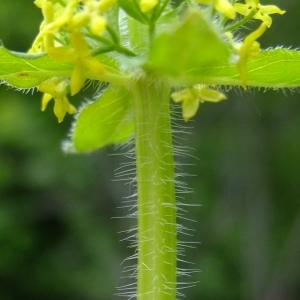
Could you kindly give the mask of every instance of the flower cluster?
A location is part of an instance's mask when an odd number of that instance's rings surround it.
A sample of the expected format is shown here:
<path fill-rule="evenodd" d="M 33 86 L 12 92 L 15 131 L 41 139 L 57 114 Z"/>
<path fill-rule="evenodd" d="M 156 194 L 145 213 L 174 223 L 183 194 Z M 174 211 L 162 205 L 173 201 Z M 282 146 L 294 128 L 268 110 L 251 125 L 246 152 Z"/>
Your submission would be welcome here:
<path fill-rule="evenodd" d="M 266 29 L 271 26 L 272 22 L 271 14 L 278 14 L 282 15 L 286 11 L 280 10 L 277 6 L 271 5 L 261 5 L 258 0 L 245 0 L 245 4 L 239 3 L 235 3 L 236 1 L 229 2 L 228 0 L 198 0 L 199 4 L 212 5 L 216 11 L 228 18 L 234 20 L 237 14 L 244 16 L 242 20 L 235 23 L 224 30 L 233 31 L 239 28 L 251 19 L 261 20 L 262 22 L 260 26 L 250 34 L 246 36 L 243 42 L 235 43 L 231 37 L 231 39 L 235 50 L 238 55 L 237 67 L 241 77 L 243 87 L 246 88 L 247 82 L 247 72 L 246 63 L 248 58 L 257 56 L 260 51 L 260 46 L 256 39 L 262 36 Z M 231 32 L 227 32 L 227 35 L 233 36 Z"/>
<path fill-rule="evenodd" d="M 240 74 L 242 81 L 242 86 L 246 89 L 247 81 L 247 73 L 246 62 L 249 57 L 257 57 L 260 51 L 260 46 L 256 39 L 262 36 L 266 29 L 270 27 L 272 23 L 272 18 L 268 15 L 273 14 L 279 14 L 281 15 L 285 13 L 285 11 L 281 10 L 277 7 L 273 5 L 265 5 L 267 6 L 260 5 L 259 0 L 245 0 L 246 4 L 237 3 L 234 5 L 236 12 L 246 17 L 251 16 L 255 19 L 261 20 L 262 22 L 258 29 L 247 35 L 242 43 L 238 44 L 237 51 L 239 55 L 239 59 L 237 65 L 238 70 Z"/>
<path fill-rule="evenodd" d="M 286 12 L 273 5 L 268 5 L 264 6 L 259 3 L 259 0 L 245 0 L 245 4 L 232 2 L 231 4 L 228 0 L 196 0 L 203 5 L 209 5 L 218 13 L 220 22 L 224 22 L 224 18 L 235 20 L 239 14 L 244 17 L 239 21 L 235 21 L 232 25 L 225 27 L 225 34 L 227 38 L 231 43 L 234 51 L 237 54 L 238 58 L 236 65 L 242 81 L 242 85 L 246 90 L 247 82 L 247 67 L 246 65 L 248 58 L 257 57 L 260 52 L 260 44 L 256 41 L 272 24 L 271 14 L 283 14 Z M 225 95 L 204 85 L 195 85 L 177 92 L 174 92 L 171 96 L 174 102 L 182 102 L 182 114 L 185 121 L 187 121 L 195 115 L 199 107 L 199 104 L 205 102 L 212 102 L 216 103 L 226 99 Z M 233 32 L 239 28 L 252 18 L 263 21 L 258 28 L 246 36 L 242 42 L 235 42 Z"/>
<path fill-rule="evenodd" d="M 44 19 L 40 27 L 40 31 L 28 53 L 34 53 L 45 52 L 55 60 L 63 62 L 71 62 L 74 66 L 70 81 L 70 89 L 71 95 L 74 95 L 80 91 L 85 82 L 85 75 L 86 69 L 96 75 L 101 75 L 105 73 L 105 69 L 100 62 L 91 55 L 90 47 L 82 32 L 83 30 L 92 34 L 92 35 L 99 36 L 103 34 L 107 25 L 106 19 L 103 15 L 107 10 L 115 4 L 116 0 L 40 0 L 35 0 L 35 5 L 41 9 Z M 71 114 L 76 112 L 75 108 L 70 105 L 66 96 L 61 97 L 57 97 L 57 90 L 61 89 L 61 82 L 66 82 L 66 79 L 55 79 L 51 84 L 52 88 L 44 95 L 43 100 L 53 98 L 55 101 L 54 112 L 60 123 L 67 111 Z M 40 91 L 44 91 L 43 84 L 37 87 Z M 46 104 L 42 104 L 43 110 Z M 54 87 L 57 83 L 57 88 Z"/>
<path fill-rule="evenodd" d="M 75 108 L 69 104 L 65 90 L 70 91 L 71 95 L 77 94 L 82 88 L 88 75 L 92 73 L 96 77 L 100 78 L 106 71 L 101 62 L 94 57 L 96 43 L 100 42 L 105 44 L 107 51 L 115 51 L 132 56 L 136 56 L 132 51 L 121 45 L 121 38 L 119 33 L 113 31 L 110 20 L 106 13 L 116 4 L 117 0 L 35 0 L 35 5 L 41 9 L 44 19 L 40 27 L 40 31 L 35 40 L 29 52 L 34 53 L 45 52 L 53 59 L 60 62 L 69 63 L 74 67 L 70 79 L 64 78 L 57 78 L 46 84 L 52 87 L 46 90 L 43 84 L 36 88 L 47 93 L 43 98 L 43 109 L 48 101 L 53 98 L 55 100 L 54 111 L 60 122 L 67 113 L 75 113 Z M 260 52 L 260 45 L 257 41 L 272 24 L 271 14 L 284 14 L 284 11 L 273 5 L 261 5 L 258 0 L 243 0 L 243 3 L 239 3 L 235 0 L 194 0 L 202 5 L 211 7 L 211 12 L 216 15 L 225 35 L 231 46 L 231 52 L 236 58 L 236 64 L 241 80 L 241 84 L 246 90 L 247 84 L 247 59 L 258 56 Z M 167 1 L 153 0 L 123 0 L 118 3 L 128 15 L 149 25 L 150 39 L 154 36 L 155 32 L 156 21 L 164 8 L 171 9 Z M 174 101 L 183 102 L 183 115 L 185 120 L 190 119 L 196 112 L 200 102 L 207 101 L 216 102 L 226 99 L 224 95 L 205 86 L 198 85 L 172 94 Z M 252 19 L 258 20 L 262 23 L 252 32 L 245 37 L 243 41 L 237 41 L 234 37 L 236 30 Z M 169 11 L 164 17 L 173 16 Z M 64 87 L 62 94 L 61 90 L 62 84 Z M 64 88 L 67 83 L 68 89 Z M 111 40 L 106 37 L 110 36 Z"/>

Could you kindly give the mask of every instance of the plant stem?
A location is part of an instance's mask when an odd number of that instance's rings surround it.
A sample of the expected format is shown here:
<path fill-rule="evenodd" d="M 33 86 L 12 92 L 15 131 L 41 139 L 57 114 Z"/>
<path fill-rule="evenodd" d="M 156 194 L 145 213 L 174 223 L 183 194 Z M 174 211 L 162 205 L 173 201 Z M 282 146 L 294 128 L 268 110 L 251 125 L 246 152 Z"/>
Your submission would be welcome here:
<path fill-rule="evenodd" d="M 258 11 L 254 10 L 252 11 L 246 16 L 239 21 L 234 23 L 233 24 L 226 27 L 225 26 L 225 31 L 227 32 L 232 31 L 238 28 L 246 23 L 252 19 L 252 18 L 257 12 Z"/>
<path fill-rule="evenodd" d="M 176 209 L 174 179 L 174 163 L 171 130 L 170 103 L 170 88 L 168 83 L 162 80 L 144 77 L 132 84 L 132 90 L 134 99 L 135 115 L 136 154 L 137 174 L 138 206 L 138 275 L 137 300 L 176 300 Z"/>

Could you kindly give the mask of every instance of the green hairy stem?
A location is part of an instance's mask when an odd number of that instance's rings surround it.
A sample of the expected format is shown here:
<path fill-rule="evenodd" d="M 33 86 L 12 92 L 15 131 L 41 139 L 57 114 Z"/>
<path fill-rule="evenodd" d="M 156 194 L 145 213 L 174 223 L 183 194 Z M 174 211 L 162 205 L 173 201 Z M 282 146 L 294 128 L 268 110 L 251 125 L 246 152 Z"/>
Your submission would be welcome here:
<path fill-rule="evenodd" d="M 174 180 L 174 165 L 171 129 L 170 104 L 170 86 L 162 80 L 145 77 L 140 79 L 132 85 L 135 117 L 136 157 L 137 173 L 138 205 L 138 279 L 137 300 L 176 300 L 176 210 Z"/>

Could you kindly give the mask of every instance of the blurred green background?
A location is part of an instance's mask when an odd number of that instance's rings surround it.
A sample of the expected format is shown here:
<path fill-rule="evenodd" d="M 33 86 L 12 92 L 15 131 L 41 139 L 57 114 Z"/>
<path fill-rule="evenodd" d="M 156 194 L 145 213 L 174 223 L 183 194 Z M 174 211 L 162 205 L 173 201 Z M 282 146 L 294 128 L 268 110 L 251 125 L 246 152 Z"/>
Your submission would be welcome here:
<path fill-rule="evenodd" d="M 228 92 L 228 100 L 217 105 L 204 104 L 193 122 L 182 144 L 194 148 L 186 158 L 180 160 L 188 165 L 184 167 L 184 172 L 195 176 L 184 178 L 188 186 L 194 189 L 194 193 L 185 194 L 185 202 L 202 206 L 190 208 L 185 216 L 198 222 L 185 221 L 185 225 L 195 230 L 194 237 L 180 237 L 185 240 L 201 242 L 198 247 L 187 252 L 187 259 L 195 264 L 191 266 L 202 271 L 192 276 L 191 281 L 200 281 L 194 287 L 186 290 L 187 300 L 298 300 L 300 296 L 300 94 L 289 90 L 245 93 L 238 89 Z M 7 300 L 66 300 L 100 300 L 118 299 L 116 287 L 126 283 L 123 277 L 121 262 L 133 253 L 127 242 L 119 242 L 127 236 L 119 232 L 128 229 L 133 220 L 118 218 L 127 214 L 126 209 L 120 209 L 122 198 L 131 194 L 133 187 L 115 178 L 114 172 L 125 160 L 120 154 L 125 151 L 111 147 L 89 155 L 65 155 L 61 150 L 61 142 L 66 138 L 72 119 L 69 115 L 62 124 L 58 124 L 50 106 L 44 114 L 40 112 L 40 94 L 29 91 L 21 93 L 1 85 L 0 92 L 0 300 Z M 0 0 L 0 37 L 7 48 L 18 51 L 27 51 L 37 32 L 41 18 L 40 11 L 28 0 Z M 288 12 L 283 16 L 274 16 L 272 26 L 260 41 L 263 48 L 279 45 L 295 48 L 300 46 L 300 8 L 298 0 L 280 1 L 266 1 L 262 4 L 276 4 Z M 93 93 L 93 89 L 72 99 L 77 106 Z"/>

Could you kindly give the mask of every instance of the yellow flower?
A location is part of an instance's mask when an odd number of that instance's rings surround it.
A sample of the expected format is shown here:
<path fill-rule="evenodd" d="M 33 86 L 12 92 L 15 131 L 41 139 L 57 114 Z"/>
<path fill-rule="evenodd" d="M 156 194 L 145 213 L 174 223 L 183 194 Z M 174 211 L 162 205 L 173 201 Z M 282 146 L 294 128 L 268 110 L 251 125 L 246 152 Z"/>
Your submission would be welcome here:
<path fill-rule="evenodd" d="M 44 27 L 53 22 L 54 18 L 54 7 L 52 2 L 45 0 L 37 0 L 33 3 L 37 6 L 42 9 L 42 11 L 44 18 L 43 22 L 42 22 L 40 27 L 40 31 L 42 31 Z M 52 33 L 48 33 L 47 35 L 43 34 L 45 35 L 39 33 L 37 37 L 35 39 L 31 48 L 28 52 L 31 53 L 35 53 L 39 52 L 44 51 L 46 47 L 53 47 L 54 45 L 54 37 Z"/>
<path fill-rule="evenodd" d="M 141 12 L 145 13 L 152 10 L 159 2 L 158 0 L 140 0 L 139 3 L 139 5 Z"/>
<path fill-rule="evenodd" d="M 234 6 L 231 5 L 228 1 L 229 0 L 197 0 L 200 4 L 209 5 L 209 4 L 213 4 L 215 9 L 223 14 L 228 18 L 231 19 L 235 19 L 236 15 L 236 12 Z"/>
<path fill-rule="evenodd" d="M 101 35 L 105 31 L 107 23 L 106 18 L 100 14 L 112 7 L 116 2 L 116 0 L 107 0 L 103 1 L 103 0 L 99 1 L 93 0 L 87 0 L 82 2 L 84 3 L 83 10 L 82 12 L 76 14 L 72 19 L 69 25 L 68 30 L 72 31 L 77 30 L 88 25 L 92 33 L 96 35 Z"/>
<path fill-rule="evenodd" d="M 74 95 L 80 91 L 83 86 L 85 82 L 85 70 L 86 68 L 96 75 L 102 75 L 105 73 L 105 69 L 99 61 L 90 55 L 89 46 L 83 36 L 80 32 L 71 32 L 70 37 L 72 46 L 65 46 L 48 48 L 47 51 L 50 57 L 58 61 L 63 62 L 74 62 L 74 68 L 71 77 L 70 90 L 71 88 L 71 95 Z"/>
<path fill-rule="evenodd" d="M 246 88 L 247 80 L 247 70 L 246 63 L 248 58 L 251 57 L 257 57 L 260 51 L 260 46 L 258 42 L 256 40 L 265 32 L 267 28 L 267 24 L 263 22 L 258 29 L 249 34 L 244 40 L 238 47 L 237 51 L 239 55 L 239 59 L 237 65 L 238 70 L 240 74 L 242 81 L 242 85 L 244 89 Z"/>
<path fill-rule="evenodd" d="M 182 91 L 174 92 L 171 96 L 173 101 L 177 103 L 182 102 L 182 112 L 184 120 L 187 121 L 196 115 L 200 103 L 206 102 L 210 102 L 217 103 L 221 101 L 226 99 L 226 96 L 222 93 L 208 88 L 204 85 L 197 85 L 192 87 L 181 90 Z"/>
<path fill-rule="evenodd" d="M 105 18 L 101 16 L 97 15 L 92 18 L 91 17 L 90 25 L 90 29 L 92 33 L 96 35 L 100 35 L 105 31 L 107 24 L 107 22 Z"/>
<path fill-rule="evenodd" d="M 272 23 L 272 18 L 268 15 L 273 14 L 279 14 L 281 15 L 285 13 L 285 11 L 281 10 L 276 6 L 272 5 L 265 5 L 267 6 L 260 5 L 258 0 L 245 0 L 245 4 L 238 3 L 234 4 L 234 7 L 237 13 L 238 13 L 245 16 L 249 15 L 254 9 L 258 12 L 253 16 L 254 19 L 258 19 L 263 21 L 267 26 L 268 27 L 270 27 Z"/>
<path fill-rule="evenodd" d="M 58 40 L 64 40 L 66 36 L 61 36 L 60 32 L 61 30 L 72 33 L 73 32 L 77 32 L 84 28 L 88 29 L 92 34 L 97 35 L 103 34 L 107 26 L 107 20 L 102 14 L 116 4 L 116 0 L 80 0 L 35 0 L 35 5 L 41 8 L 44 19 L 40 27 L 40 31 L 35 40 L 29 52 L 31 53 L 44 52 L 48 52 L 47 49 L 59 44 Z"/>
<path fill-rule="evenodd" d="M 55 102 L 54 107 L 54 113 L 58 119 L 58 123 L 62 122 L 66 113 L 72 114 L 76 113 L 76 108 L 70 104 L 68 100 L 67 95 L 69 91 L 69 86 L 68 81 L 56 78 L 42 83 L 37 87 L 39 91 L 43 92 L 44 94 L 42 98 L 42 105 L 41 110 L 44 111 L 49 101 L 53 98 Z"/>

